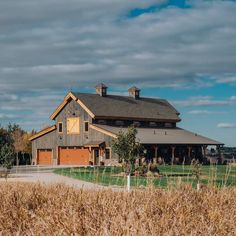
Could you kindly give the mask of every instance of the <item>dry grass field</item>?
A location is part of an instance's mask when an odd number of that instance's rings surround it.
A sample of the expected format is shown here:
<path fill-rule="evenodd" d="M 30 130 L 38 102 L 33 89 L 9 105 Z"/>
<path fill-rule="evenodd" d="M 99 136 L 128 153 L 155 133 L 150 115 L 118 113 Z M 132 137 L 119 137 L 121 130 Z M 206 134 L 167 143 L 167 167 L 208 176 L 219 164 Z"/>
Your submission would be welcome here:
<path fill-rule="evenodd" d="M 12 183 L 0 183 L 0 235 L 106 235 L 172 235 L 235 235 L 236 229 L 236 188 L 221 188 L 223 189 L 209 188 L 203 189 L 198 192 L 188 186 L 181 186 L 177 188 L 168 188 L 164 190 L 154 188 L 150 188 L 145 190 L 137 190 L 130 193 L 124 192 L 114 192 L 105 190 L 99 191 L 88 191 L 71 188 L 63 185 L 45 186 L 38 184 Z"/>

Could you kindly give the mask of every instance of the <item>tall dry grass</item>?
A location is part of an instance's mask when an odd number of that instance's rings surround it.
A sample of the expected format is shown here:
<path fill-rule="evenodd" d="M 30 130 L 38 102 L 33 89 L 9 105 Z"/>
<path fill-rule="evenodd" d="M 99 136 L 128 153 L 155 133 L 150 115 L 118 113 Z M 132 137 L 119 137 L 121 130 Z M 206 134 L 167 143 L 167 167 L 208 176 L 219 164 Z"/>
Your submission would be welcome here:
<path fill-rule="evenodd" d="M 164 190 L 156 189 L 149 189 L 141 191 L 134 191 L 129 194 L 125 192 L 99 191 L 89 191 L 74 189 L 63 185 L 49 186 L 45 186 L 37 184 L 32 184 L 2 183 L 0 186 L 0 229 L 1 235 L 48 235 L 143 235 L 223 235 L 235 235 L 236 229 L 236 189 L 231 188 L 223 189 L 205 189 L 198 192 L 187 186 L 183 187 Z"/>

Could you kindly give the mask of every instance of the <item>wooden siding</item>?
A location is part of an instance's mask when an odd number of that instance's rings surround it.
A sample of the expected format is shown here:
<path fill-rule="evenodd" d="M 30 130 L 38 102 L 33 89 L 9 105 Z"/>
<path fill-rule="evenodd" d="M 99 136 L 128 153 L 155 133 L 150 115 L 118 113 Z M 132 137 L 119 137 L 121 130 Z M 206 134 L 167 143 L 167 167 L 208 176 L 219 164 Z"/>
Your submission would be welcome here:
<path fill-rule="evenodd" d="M 37 149 L 52 149 L 53 153 L 53 163 L 55 163 L 56 155 L 57 151 L 57 147 L 56 142 L 57 144 L 56 138 L 56 134 L 57 130 L 55 130 L 38 138 L 33 140 L 32 143 L 32 150 L 33 162 L 35 162 L 36 164 L 37 158 Z"/>
<path fill-rule="evenodd" d="M 63 126 L 63 132 L 61 133 L 58 132 L 58 128 L 57 129 L 36 139 L 32 141 L 33 161 L 37 159 L 37 149 L 53 149 L 53 164 L 58 164 L 58 147 L 73 146 L 84 146 L 84 145 L 96 142 L 105 142 L 107 147 L 111 146 L 112 137 L 97 131 L 91 128 L 90 127 L 87 133 L 85 130 L 85 124 L 84 126 L 85 120 L 92 124 L 93 120 L 83 108 L 75 101 L 71 100 L 62 110 L 57 116 L 55 120 L 55 125 L 58 127 L 58 123 L 62 122 Z M 80 117 L 80 134 L 67 134 L 67 118 L 73 118 Z"/>

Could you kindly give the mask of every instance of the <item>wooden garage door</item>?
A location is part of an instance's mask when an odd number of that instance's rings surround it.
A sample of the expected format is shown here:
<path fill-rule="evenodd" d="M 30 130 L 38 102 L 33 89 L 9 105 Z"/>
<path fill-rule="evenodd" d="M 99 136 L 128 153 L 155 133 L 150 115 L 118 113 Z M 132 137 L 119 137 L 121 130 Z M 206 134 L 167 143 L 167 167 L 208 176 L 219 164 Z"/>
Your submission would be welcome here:
<path fill-rule="evenodd" d="M 88 149 L 84 149 L 79 147 L 60 147 L 59 150 L 59 164 L 62 165 L 88 165 L 89 163 L 89 158 L 90 154 Z"/>
<path fill-rule="evenodd" d="M 52 163 L 52 149 L 39 149 L 38 152 L 38 165 L 51 165 Z"/>

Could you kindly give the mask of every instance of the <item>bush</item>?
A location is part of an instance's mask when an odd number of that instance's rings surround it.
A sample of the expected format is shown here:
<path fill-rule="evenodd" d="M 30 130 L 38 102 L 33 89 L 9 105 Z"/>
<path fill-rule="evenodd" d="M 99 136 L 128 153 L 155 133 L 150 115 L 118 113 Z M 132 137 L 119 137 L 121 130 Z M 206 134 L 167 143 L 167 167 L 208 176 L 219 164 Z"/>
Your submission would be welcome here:
<path fill-rule="evenodd" d="M 152 172 L 159 173 L 160 172 L 158 168 L 158 165 L 156 164 L 151 164 L 149 168 L 150 171 Z"/>

